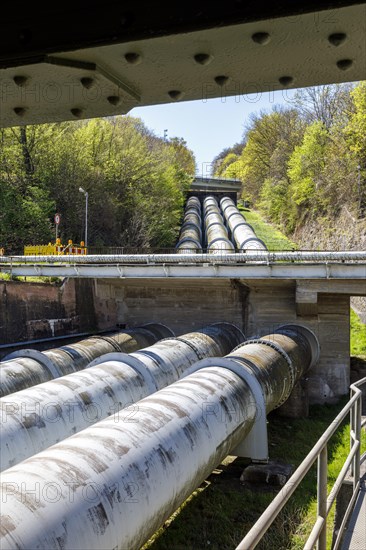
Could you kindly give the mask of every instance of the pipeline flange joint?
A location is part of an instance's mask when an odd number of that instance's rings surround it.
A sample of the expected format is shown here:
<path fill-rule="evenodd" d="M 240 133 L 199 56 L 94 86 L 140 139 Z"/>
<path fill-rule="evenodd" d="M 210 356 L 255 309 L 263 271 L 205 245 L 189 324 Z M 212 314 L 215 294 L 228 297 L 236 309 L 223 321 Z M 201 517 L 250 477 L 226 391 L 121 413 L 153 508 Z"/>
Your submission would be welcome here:
<path fill-rule="evenodd" d="M 217 321 L 219 322 L 212 323 L 208 326 L 213 327 L 217 326 L 221 327 L 224 326 L 227 331 L 230 335 L 231 337 L 232 333 L 232 332 L 236 331 L 236 335 L 240 337 L 241 343 L 242 344 L 238 344 L 238 347 L 244 343 L 246 337 L 242 330 L 236 325 L 236 324 L 224 321 Z"/>
<path fill-rule="evenodd" d="M 108 353 L 101 356 L 97 358 L 88 364 L 87 368 L 93 367 L 108 362 L 113 361 L 126 364 L 130 367 L 141 376 L 144 380 L 148 388 L 150 393 L 154 393 L 159 389 L 156 385 L 155 381 L 151 373 L 141 361 L 135 357 L 132 357 L 131 355 L 121 352 L 116 352 L 114 353 Z"/>
<path fill-rule="evenodd" d="M 192 349 L 197 356 L 199 360 L 203 360 L 205 357 L 201 354 L 199 350 L 194 344 L 182 337 L 175 337 L 173 338 L 166 338 L 160 341 L 159 344 L 160 342 L 169 341 L 173 341 L 171 340 L 179 341 L 184 343 Z"/>
<path fill-rule="evenodd" d="M 121 349 L 119 345 L 113 338 L 106 336 L 101 336 L 98 335 L 98 336 L 92 338 L 95 338 L 103 340 L 104 340 L 111 344 L 111 345 L 116 351 L 117 352 L 121 352 Z"/>
<path fill-rule="evenodd" d="M 191 228 L 197 231 L 200 235 L 200 236 L 202 240 L 202 233 L 201 226 L 194 224 L 196 223 L 190 222 L 184 222 L 182 226 L 181 227 L 181 231 L 180 229 L 181 234 L 183 233 L 185 229 L 187 229 Z"/>
<path fill-rule="evenodd" d="M 142 324 L 139 328 L 147 331 L 155 337 L 157 338 L 156 342 L 162 339 L 163 338 L 175 337 L 175 332 L 166 325 L 161 323 L 151 322 Z M 137 329 L 132 329 L 132 333 L 135 330 Z M 162 333 L 165 332 L 165 334 Z"/>
<path fill-rule="evenodd" d="M 251 371 L 249 363 L 239 358 L 219 357 L 207 358 L 197 362 L 188 369 L 182 377 L 183 378 L 200 370 L 209 367 L 222 367 L 231 371 L 241 378 L 249 387 L 255 400 L 256 408 L 256 414 L 253 426 L 248 434 L 243 441 L 230 451 L 236 456 L 250 458 L 251 460 L 267 462 L 269 457 L 268 448 L 267 419 L 266 421 L 266 404 L 262 389 L 258 381 Z"/>
<path fill-rule="evenodd" d="M 207 226 L 206 224 L 206 232 L 207 232 L 209 228 L 215 225 L 219 225 L 219 226 L 224 228 L 226 231 L 226 227 L 225 229 L 223 221 L 214 221 L 210 222 Z"/>
<path fill-rule="evenodd" d="M 233 212 L 227 216 L 225 216 L 227 221 L 228 222 L 232 216 L 238 216 L 244 220 L 245 222 L 245 220 L 244 216 L 240 213 L 236 207 L 235 206 L 236 210 L 237 211 Z"/>

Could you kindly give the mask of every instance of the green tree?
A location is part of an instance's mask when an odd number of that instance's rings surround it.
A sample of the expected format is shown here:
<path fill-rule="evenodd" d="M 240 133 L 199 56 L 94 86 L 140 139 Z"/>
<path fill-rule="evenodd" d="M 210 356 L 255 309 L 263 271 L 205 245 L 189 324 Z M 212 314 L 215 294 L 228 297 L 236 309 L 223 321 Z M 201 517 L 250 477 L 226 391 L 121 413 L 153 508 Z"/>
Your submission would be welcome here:
<path fill-rule="evenodd" d="M 1 245 L 16 251 L 25 244 L 43 244 L 54 238 L 53 216 L 56 211 L 61 213 L 60 235 L 64 243 L 69 239 L 79 243 L 84 234 L 85 208 L 85 198 L 79 191 L 80 186 L 89 192 L 89 245 L 104 246 L 131 246 L 135 247 L 174 246 L 178 228 L 184 194 L 193 176 L 195 165 L 194 156 L 180 137 L 166 142 L 156 136 L 138 119 L 126 116 L 86 121 L 39 125 L 1 130 L 0 136 L 0 171 L 1 199 L 0 229 Z"/>
<path fill-rule="evenodd" d="M 288 162 L 288 174 L 291 184 L 291 195 L 296 205 L 304 207 L 309 207 L 310 203 L 316 201 L 316 191 L 320 188 L 325 161 L 324 160 L 324 155 L 328 137 L 327 130 L 322 122 L 316 122 L 307 127 L 302 144 L 296 147 Z"/>
<path fill-rule="evenodd" d="M 361 82 L 351 93 L 354 106 L 354 110 L 350 118 L 349 122 L 344 131 L 352 156 L 356 163 L 357 175 L 357 183 L 358 211 L 360 217 L 366 217 L 366 82 Z"/>

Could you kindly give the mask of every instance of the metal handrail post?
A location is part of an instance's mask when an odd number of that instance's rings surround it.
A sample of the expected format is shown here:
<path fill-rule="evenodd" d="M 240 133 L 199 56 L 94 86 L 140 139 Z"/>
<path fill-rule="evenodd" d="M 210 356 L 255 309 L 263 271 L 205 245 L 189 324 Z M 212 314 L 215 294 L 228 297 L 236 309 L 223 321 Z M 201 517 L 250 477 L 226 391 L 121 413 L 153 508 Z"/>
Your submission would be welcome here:
<path fill-rule="evenodd" d="M 327 520 L 327 489 L 328 469 L 327 458 L 328 460 L 327 444 L 320 453 L 318 457 L 317 476 L 317 513 L 319 517 L 324 519 L 324 523 L 321 531 L 319 537 L 317 544 L 317 550 L 326 550 L 326 538 L 327 534 L 326 530 Z"/>
<path fill-rule="evenodd" d="M 350 410 L 350 440 L 349 445 L 351 450 L 354 443 L 355 425 L 355 411 L 353 406 Z M 354 458 L 351 463 L 350 472 L 351 477 L 353 477 L 354 476 L 355 458 Z M 350 391 L 350 398 L 351 398 L 355 395 L 356 391 L 351 384 Z"/>
<path fill-rule="evenodd" d="M 355 415 L 355 439 L 360 443 L 356 451 L 354 458 L 354 466 L 353 471 L 354 469 L 353 484 L 353 490 L 355 490 L 359 482 L 360 476 L 360 463 L 361 441 L 361 413 L 362 403 L 361 399 L 363 394 L 359 393 L 358 398 L 355 404 L 354 417 Z"/>

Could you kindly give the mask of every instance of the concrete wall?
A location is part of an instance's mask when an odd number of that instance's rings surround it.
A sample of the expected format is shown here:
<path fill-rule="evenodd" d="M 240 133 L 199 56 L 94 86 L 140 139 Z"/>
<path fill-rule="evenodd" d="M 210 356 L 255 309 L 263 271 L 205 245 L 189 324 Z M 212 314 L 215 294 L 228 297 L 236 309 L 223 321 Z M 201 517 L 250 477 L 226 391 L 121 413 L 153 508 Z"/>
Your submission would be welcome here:
<path fill-rule="evenodd" d="M 178 334 L 180 334 L 200 328 L 210 323 L 221 321 L 231 322 L 242 328 L 246 325 L 247 302 L 248 292 L 246 286 L 235 280 L 213 279 L 202 280 L 154 279 L 119 280 L 101 279 L 94 282 L 95 296 L 95 304 L 98 320 L 98 329 L 102 330 L 113 324 L 125 324 L 129 327 L 148 322 L 161 322 L 167 325 Z"/>
<path fill-rule="evenodd" d="M 50 284 L 13 281 L 0 281 L 0 344 L 5 344 L 62 335 L 96 330 L 96 320 L 94 308 L 93 289 L 93 281 L 70 279 L 65 281 L 61 287 Z"/>

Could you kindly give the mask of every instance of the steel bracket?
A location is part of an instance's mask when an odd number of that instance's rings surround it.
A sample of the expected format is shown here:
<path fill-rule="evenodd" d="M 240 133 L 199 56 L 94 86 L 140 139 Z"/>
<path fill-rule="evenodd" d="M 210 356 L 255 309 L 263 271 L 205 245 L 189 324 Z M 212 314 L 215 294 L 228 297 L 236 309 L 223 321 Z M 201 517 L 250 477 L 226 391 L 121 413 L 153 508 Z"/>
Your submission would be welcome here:
<path fill-rule="evenodd" d="M 50 372 L 53 378 L 57 378 L 61 376 L 61 374 L 56 366 L 49 357 L 40 351 L 33 349 L 20 349 L 12 352 L 2 359 L 3 362 L 8 361 L 13 359 L 22 358 L 29 358 L 34 360 L 40 364 Z"/>
<path fill-rule="evenodd" d="M 216 358 L 207 358 L 197 362 L 193 365 L 184 373 L 184 377 L 204 368 L 211 367 L 223 367 L 235 373 L 247 383 L 253 395 L 256 405 L 256 413 L 254 423 L 251 430 L 244 440 L 231 450 L 231 453 L 236 456 L 249 458 L 254 461 L 267 462 L 269 457 L 268 448 L 268 441 L 265 399 L 260 384 L 252 373 L 249 364 L 245 365 L 245 360 L 241 360 L 227 357 L 222 358 L 218 357 Z"/>
<path fill-rule="evenodd" d="M 144 380 L 148 389 L 150 394 L 155 392 L 159 389 L 156 384 L 154 379 L 150 371 L 146 367 L 143 362 L 136 358 L 128 354 L 121 352 L 112 352 L 103 355 L 95 359 L 87 365 L 87 368 L 93 367 L 101 364 L 107 362 L 112 361 L 126 364 L 141 376 Z"/>

